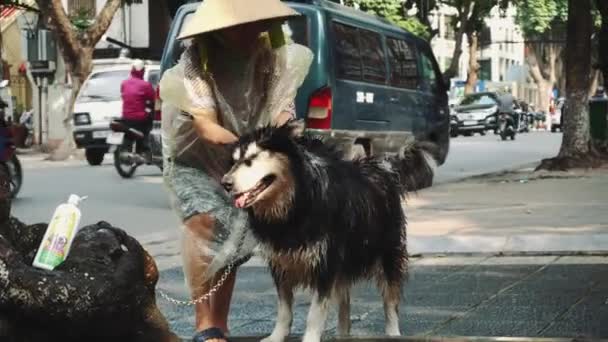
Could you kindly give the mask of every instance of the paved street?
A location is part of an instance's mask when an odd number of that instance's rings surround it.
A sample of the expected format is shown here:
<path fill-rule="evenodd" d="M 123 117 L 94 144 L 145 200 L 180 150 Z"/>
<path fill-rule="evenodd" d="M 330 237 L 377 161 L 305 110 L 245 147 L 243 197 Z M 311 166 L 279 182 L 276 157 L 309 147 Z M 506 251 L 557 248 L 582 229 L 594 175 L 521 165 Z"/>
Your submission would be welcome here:
<path fill-rule="evenodd" d="M 608 257 L 568 257 L 551 256 L 543 257 L 457 257 L 412 259 L 409 284 L 405 287 L 405 302 L 400 313 L 402 334 L 413 336 L 505 336 L 538 337 L 608 337 Z M 265 269 L 255 266 L 241 268 L 239 275 L 230 318 L 233 335 L 265 335 L 272 330 L 276 308 L 276 295 L 272 281 Z M 357 288 L 352 296 L 353 334 L 357 336 L 383 335 L 384 316 L 380 298 L 374 287 L 365 285 Z M 175 331 L 183 336 L 192 336 L 193 309 L 173 306 L 159 299 L 162 309 Z M 161 284 L 183 299 L 185 295 L 180 269 L 170 269 L 161 274 Z M 303 333 L 310 297 L 302 292 L 296 299 L 293 334 Z M 336 316 L 333 311 L 326 325 L 328 335 L 335 334 Z"/>
<path fill-rule="evenodd" d="M 445 164 L 439 168 L 435 181 L 437 183 L 444 182 L 480 174 L 494 172 L 518 167 L 531 163 L 537 162 L 544 158 L 554 157 L 558 152 L 561 142 L 562 133 L 536 132 L 516 135 L 516 141 L 501 141 L 499 137 L 490 132 L 484 137 L 477 135 L 473 137 L 459 137 L 451 140 L 450 152 Z"/>
<path fill-rule="evenodd" d="M 36 158 L 26 155 L 21 158 L 25 168 L 24 186 L 20 195 L 13 205 L 15 215 L 29 222 L 48 221 L 55 207 L 72 193 L 90 196 L 82 205 L 84 224 L 97 222 L 104 219 L 140 238 L 152 233 L 174 233 L 177 221 L 169 209 L 169 202 L 161 183 L 160 172 L 156 167 L 146 167 L 139 170 L 133 180 L 123 180 L 117 174 L 108 159 L 102 167 L 91 167 L 81 160 L 54 163 L 40 161 L 40 157 Z M 501 170 L 534 162 L 556 154 L 559 148 L 561 135 L 544 132 L 517 135 L 517 140 L 503 142 L 495 135 L 467 137 L 460 137 L 452 140 L 450 153 L 447 162 L 438 169 L 437 182 L 452 181 L 463 177 Z"/>

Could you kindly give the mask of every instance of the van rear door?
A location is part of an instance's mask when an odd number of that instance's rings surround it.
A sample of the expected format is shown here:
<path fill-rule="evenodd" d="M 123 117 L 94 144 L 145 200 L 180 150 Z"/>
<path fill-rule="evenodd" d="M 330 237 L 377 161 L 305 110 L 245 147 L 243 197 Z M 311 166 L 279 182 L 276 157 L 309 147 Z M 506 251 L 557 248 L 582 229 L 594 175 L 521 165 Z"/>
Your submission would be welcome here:
<path fill-rule="evenodd" d="M 431 49 L 427 44 L 421 43 L 419 45 L 420 67 L 422 98 L 424 102 L 422 108 L 424 111 L 424 131 L 427 136 L 435 132 L 441 132 L 443 127 L 447 127 L 449 109 L 448 105 L 447 86 L 443 83 L 442 75 L 440 71 Z M 437 139 L 440 137 L 434 137 Z"/>
<path fill-rule="evenodd" d="M 423 101 L 419 88 L 420 84 L 417 55 L 414 44 L 402 37 L 398 38 L 391 36 L 387 36 L 386 40 L 390 70 L 390 76 L 389 83 L 391 88 L 389 101 L 387 105 L 387 111 L 392 113 L 393 123 L 393 130 L 398 131 L 406 131 L 414 134 L 424 117 Z"/>
<path fill-rule="evenodd" d="M 346 22 L 334 19 L 331 23 L 331 42 L 329 46 L 333 46 L 333 56 L 335 83 L 332 90 L 333 96 L 333 113 L 332 128 L 341 130 L 378 131 L 390 130 L 390 117 L 386 114 L 385 105 L 387 100 L 386 91 L 386 84 L 387 74 L 384 47 L 382 40 L 382 36 L 378 33 L 360 28 Z"/>

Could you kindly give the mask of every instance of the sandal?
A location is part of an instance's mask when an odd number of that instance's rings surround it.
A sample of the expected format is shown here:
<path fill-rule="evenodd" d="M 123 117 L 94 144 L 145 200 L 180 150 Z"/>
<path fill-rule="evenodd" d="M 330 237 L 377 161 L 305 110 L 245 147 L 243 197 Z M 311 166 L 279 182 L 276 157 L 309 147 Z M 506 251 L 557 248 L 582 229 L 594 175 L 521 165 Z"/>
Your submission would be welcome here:
<path fill-rule="evenodd" d="M 193 338 L 191 342 L 205 342 L 212 339 L 222 339 L 226 341 L 228 341 L 228 340 L 221 329 L 214 327 L 213 327 L 201 331 L 196 333 Z"/>

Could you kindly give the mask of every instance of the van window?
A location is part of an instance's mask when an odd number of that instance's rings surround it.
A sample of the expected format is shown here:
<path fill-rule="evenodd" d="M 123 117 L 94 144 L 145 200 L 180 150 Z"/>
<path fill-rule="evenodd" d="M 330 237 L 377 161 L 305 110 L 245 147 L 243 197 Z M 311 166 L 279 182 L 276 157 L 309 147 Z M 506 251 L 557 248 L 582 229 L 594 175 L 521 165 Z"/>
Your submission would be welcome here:
<path fill-rule="evenodd" d="M 121 101 L 121 85 L 123 81 L 129 78 L 130 70 L 109 71 L 103 71 L 92 74 L 85 84 L 77 100 L 78 103 L 97 102 Z"/>
<path fill-rule="evenodd" d="M 177 35 L 175 36 L 174 47 L 172 54 L 171 63 L 172 66 L 176 64 L 179 60 L 182 54 L 191 43 L 191 39 L 182 40 L 178 40 L 177 37 L 179 37 L 189 22 L 192 18 L 195 12 L 188 12 L 184 17 L 182 21 L 181 26 Z"/>
<path fill-rule="evenodd" d="M 357 28 L 335 22 L 332 24 L 335 37 L 336 46 L 335 51 L 335 62 L 337 69 L 337 78 L 361 81 L 362 75 L 361 54 L 359 48 L 358 35 Z"/>
<path fill-rule="evenodd" d="M 425 90 L 429 91 L 434 92 L 438 91 L 439 87 L 438 81 L 440 78 L 437 73 L 433 60 L 426 51 L 421 51 L 422 76 L 422 82 L 425 88 Z"/>
<path fill-rule="evenodd" d="M 304 15 L 302 15 L 288 20 L 284 26 L 284 30 L 286 30 L 291 36 L 293 42 L 301 45 L 308 46 L 309 42 L 308 33 L 308 18 Z"/>
<path fill-rule="evenodd" d="M 388 38 L 387 41 L 389 62 L 391 69 L 390 83 L 392 86 L 409 89 L 417 89 L 419 84 L 418 75 L 418 69 L 416 57 L 413 46 L 405 41 L 400 39 Z"/>
<path fill-rule="evenodd" d="M 360 43 L 360 49 L 362 58 L 363 70 L 363 80 L 378 83 L 385 84 L 387 75 L 385 58 L 385 54 L 380 34 L 365 30 L 359 29 Z"/>
<path fill-rule="evenodd" d="M 148 81 L 155 89 L 157 85 L 158 85 L 160 76 L 160 71 L 158 70 L 150 70 L 148 76 Z"/>

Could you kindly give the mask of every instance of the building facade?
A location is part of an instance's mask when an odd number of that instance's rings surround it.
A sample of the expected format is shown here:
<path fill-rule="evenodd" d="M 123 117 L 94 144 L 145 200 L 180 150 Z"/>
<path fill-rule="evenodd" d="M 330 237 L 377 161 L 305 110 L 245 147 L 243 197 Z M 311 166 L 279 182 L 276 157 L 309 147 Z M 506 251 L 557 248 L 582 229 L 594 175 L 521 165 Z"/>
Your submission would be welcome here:
<path fill-rule="evenodd" d="M 490 16 L 486 20 L 486 28 L 480 33 L 479 40 L 480 47 L 476 53 L 477 61 L 480 67 L 478 75 L 480 82 L 477 90 L 509 90 L 517 97 L 530 103 L 536 104 L 538 95 L 536 87 L 531 81 L 528 75 L 528 69 L 525 62 L 524 37 L 515 22 L 516 8 L 511 5 L 504 13 L 497 7 L 492 10 Z M 455 31 L 453 23 L 457 16 L 457 12 L 454 8 L 447 6 L 441 6 L 432 13 L 430 18 L 434 29 L 438 30 L 438 34 L 433 39 L 431 44 L 440 66 L 444 72 L 451 63 L 456 42 Z M 469 68 L 469 43 L 466 35 L 462 41 L 462 54 L 459 60 L 459 69 L 454 81 L 466 81 Z"/>

